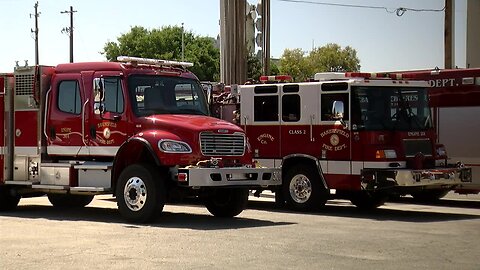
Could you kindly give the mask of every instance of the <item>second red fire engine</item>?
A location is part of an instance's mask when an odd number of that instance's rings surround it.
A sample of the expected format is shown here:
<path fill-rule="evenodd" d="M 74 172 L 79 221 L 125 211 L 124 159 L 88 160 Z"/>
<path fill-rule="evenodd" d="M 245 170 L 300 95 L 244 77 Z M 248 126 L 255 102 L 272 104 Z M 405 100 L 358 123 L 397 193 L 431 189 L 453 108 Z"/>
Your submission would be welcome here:
<path fill-rule="evenodd" d="M 459 164 L 448 164 L 444 146 L 436 143 L 436 135 L 432 123 L 427 82 L 396 80 L 388 78 L 375 78 L 375 74 L 349 73 L 320 73 L 315 75 L 315 82 L 291 83 L 273 83 L 239 86 L 228 101 L 218 105 L 216 109 L 225 120 L 232 120 L 244 128 L 255 156 L 262 166 L 282 169 L 282 187 L 275 190 L 277 202 L 281 204 L 285 203 L 294 209 L 303 210 L 322 207 L 329 198 L 349 198 L 354 205 L 363 208 L 370 208 L 380 206 L 390 195 L 419 194 L 427 190 L 438 192 L 448 191 L 461 184 L 471 181 L 471 169 Z M 230 112 L 234 109 L 239 110 L 235 116 Z"/>

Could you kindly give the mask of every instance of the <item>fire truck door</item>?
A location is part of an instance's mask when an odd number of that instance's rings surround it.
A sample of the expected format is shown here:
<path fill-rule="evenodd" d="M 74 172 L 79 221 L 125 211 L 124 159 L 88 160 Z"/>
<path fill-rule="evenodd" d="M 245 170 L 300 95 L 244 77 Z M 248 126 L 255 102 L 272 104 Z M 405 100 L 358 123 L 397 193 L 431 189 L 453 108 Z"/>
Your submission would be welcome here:
<path fill-rule="evenodd" d="M 349 128 L 350 120 L 349 97 L 349 93 L 322 92 L 320 96 L 320 124 L 316 133 L 318 136 L 320 151 L 320 158 L 327 161 L 327 172 L 325 173 L 336 175 L 351 174 L 351 132 Z"/>
<path fill-rule="evenodd" d="M 285 157 L 298 154 L 308 155 L 314 157 L 318 157 L 318 150 L 316 149 L 317 137 L 314 133 L 314 128 L 318 123 L 318 91 L 315 91 L 315 85 L 302 85 L 301 87 L 297 84 L 289 84 L 283 86 L 281 96 L 281 146 L 281 155 Z"/>
<path fill-rule="evenodd" d="M 89 137 L 90 154 L 97 156 L 115 156 L 119 147 L 127 138 L 128 121 L 127 121 L 125 101 L 126 94 L 122 85 L 122 81 L 120 76 L 104 76 L 96 73 L 93 82 L 93 90 L 91 100 L 93 100 L 89 120 L 87 126 Z"/>
<path fill-rule="evenodd" d="M 264 159 L 280 159 L 281 137 L 280 133 L 279 100 L 280 100 L 279 89 L 278 85 L 259 85 L 248 88 L 242 89 L 241 116 L 241 125 L 245 130 L 255 158 Z"/>
<path fill-rule="evenodd" d="M 83 87 L 81 83 L 81 78 L 80 74 L 58 74 L 47 93 L 47 101 L 46 106 L 47 118 L 45 122 L 44 131 L 47 141 L 47 153 L 51 155 L 67 156 L 88 155 L 88 149 L 86 146 L 84 123 L 85 114 L 83 113 L 86 103 L 86 99 Z"/>

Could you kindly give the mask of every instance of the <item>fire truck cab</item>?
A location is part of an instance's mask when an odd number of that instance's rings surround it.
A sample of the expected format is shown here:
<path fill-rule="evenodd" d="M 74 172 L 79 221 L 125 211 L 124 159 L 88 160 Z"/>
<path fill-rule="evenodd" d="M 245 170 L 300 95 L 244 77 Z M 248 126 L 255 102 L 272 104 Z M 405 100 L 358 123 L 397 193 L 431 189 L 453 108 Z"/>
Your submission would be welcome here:
<path fill-rule="evenodd" d="M 208 210 L 215 216 L 232 217 L 242 212 L 248 200 L 248 189 L 279 185 L 279 169 L 255 168 L 244 132 L 237 126 L 210 116 L 204 93 L 196 76 L 186 69 L 190 63 L 128 57 L 119 57 L 118 62 L 71 63 L 56 66 L 16 67 L 14 73 L 0 75 L 0 124 L 6 131 L 1 133 L 0 174 L 0 210 L 14 209 L 21 197 L 47 195 L 52 205 L 62 207 L 81 207 L 86 205 L 98 194 L 112 194 L 116 197 L 119 210 L 126 220 L 136 222 L 151 221 L 163 208 L 165 202 L 188 196 L 194 196 L 203 199 Z"/>
<path fill-rule="evenodd" d="M 411 80 L 419 80 L 428 81 L 431 87 L 429 89 L 430 102 L 433 112 L 432 116 L 435 129 L 436 129 L 438 142 L 446 146 L 448 150 L 448 156 L 453 161 L 460 160 L 468 166 L 472 168 L 472 183 L 464 183 L 455 189 L 456 193 L 467 194 L 476 194 L 480 192 L 480 143 L 477 138 L 480 131 L 480 68 L 441 69 L 437 69 L 425 70 L 397 71 L 389 72 L 391 77 L 400 78 Z"/>
<path fill-rule="evenodd" d="M 291 83 L 272 83 L 238 86 L 239 111 L 237 121 L 247 134 L 254 156 L 261 165 L 267 167 L 282 168 L 282 186 L 275 190 L 277 203 L 285 203 L 296 210 L 305 210 L 323 206 L 329 198 L 348 198 L 355 205 L 361 208 L 379 207 L 389 195 L 410 194 L 427 189 L 447 191 L 463 183 L 471 181 L 471 170 L 460 164 L 447 164 L 447 157 L 443 145 L 436 144 L 436 135 L 432 123 L 427 82 L 395 80 L 388 78 L 375 78 L 377 74 L 347 73 L 317 73 L 313 82 Z"/>

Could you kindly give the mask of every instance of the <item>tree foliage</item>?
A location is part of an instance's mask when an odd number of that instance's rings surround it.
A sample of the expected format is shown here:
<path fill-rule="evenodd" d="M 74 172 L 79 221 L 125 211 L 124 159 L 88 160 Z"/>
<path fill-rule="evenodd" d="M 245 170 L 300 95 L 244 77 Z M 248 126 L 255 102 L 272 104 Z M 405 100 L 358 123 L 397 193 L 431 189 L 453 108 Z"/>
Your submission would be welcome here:
<path fill-rule="evenodd" d="M 291 75 L 295 81 L 305 81 L 312 77 L 315 73 L 320 72 L 343 71 L 360 71 L 360 61 L 357 56 L 356 50 L 349 46 L 348 46 L 343 49 L 337 44 L 331 43 L 321 47 L 315 48 L 307 55 L 300 49 L 286 49 L 283 54 L 280 60 L 280 73 Z"/>
<path fill-rule="evenodd" d="M 122 55 L 149 58 L 182 61 L 182 31 L 184 40 L 184 61 L 191 62 L 195 65 L 189 69 L 197 75 L 200 80 L 214 81 L 219 79 L 220 59 L 220 54 L 219 49 L 215 47 L 215 39 L 210 37 L 198 36 L 188 31 L 183 31 L 181 27 L 175 26 L 166 26 L 159 29 L 155 29 L 149 30 L 140 26 L 134 26 L 126 33 L 117 38 L 117 42 L 107 42 L 104 47 L 102 54 L 104 54 L 109 61 L 115 61 L 118 56 Z"/>
<path fill-rule="evenodd" d="M 262 64 L 260 59 L 253 54 L 250 54 L 247 58 L 247 77 L 249 80 L 253 80 L 258 81 L 260 76 L 266 74 L 263 74 L 263 69 Z M 269 75 L 278 75 L 279 73 L 279 69 L 275 62 L 275 59 L 271 59 L 270 62 L 270 70 Z"/>

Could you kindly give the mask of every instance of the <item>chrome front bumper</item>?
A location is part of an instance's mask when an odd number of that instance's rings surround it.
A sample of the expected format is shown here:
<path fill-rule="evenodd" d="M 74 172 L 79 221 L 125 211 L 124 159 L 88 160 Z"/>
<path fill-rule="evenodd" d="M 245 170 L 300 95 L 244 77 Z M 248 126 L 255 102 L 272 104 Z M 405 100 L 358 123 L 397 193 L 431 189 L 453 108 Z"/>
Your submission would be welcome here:
<path fill-rule="evenodd" d="M 389 187 L 418 187 L 441 186 L 454 186 L 472 182 L 472 175 L 471 168 L 461 167 L 455 168 L 440 168 L 420 170 L 402 169 L 364 169 L 362 172 L 362 184 L 366 188 L 372 188 L 372 179 L 375 183 L 373 189 Z"/>
<path fill-rule="evenodd" d="M 176 180 L 180 186 L 197 187 L 236 187 L 265 188 L 271 186 L 276 186 L 281 185 L 281 169 L 275 168 L 256 168 L 238 167 L 212 168 L 191 167 L 187 168 L 179 168 L 176 174 Z"/>

